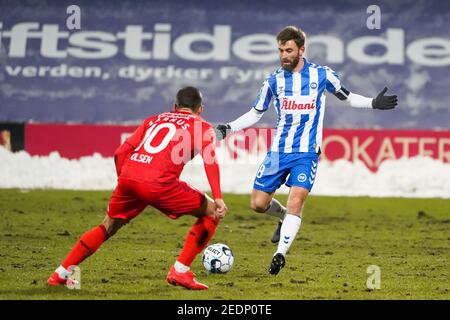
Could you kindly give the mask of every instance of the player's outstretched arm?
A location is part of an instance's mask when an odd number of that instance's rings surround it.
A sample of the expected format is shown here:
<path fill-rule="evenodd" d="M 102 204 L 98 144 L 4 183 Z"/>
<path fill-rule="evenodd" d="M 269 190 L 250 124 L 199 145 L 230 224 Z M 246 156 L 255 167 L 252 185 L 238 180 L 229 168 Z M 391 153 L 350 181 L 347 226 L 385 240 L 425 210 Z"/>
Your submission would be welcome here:
<path fill-rule="evenodd" d="M 359 108 L 371 108 L 375 109 L 386 110 L 393 109 L 397 105 L 398 101 L 397 95 L 386 96 L 385 94 L 388 90 L 386 87 L 378 94 L 376 98 L 371 98 L 360 95 L 354 93 L 349 91 L 343 87 L 342 87 L 337 91 L 333 94 L 338 98 L 346 102 L 352 107 Z"/>
<path fill-rule="evenodd" d="M 250 127 L 255 124 L 260 120 L 264 113 L 263 111 L 259 111 L 254 108 L 253 107 L 250 111 L 244 114 L 235 120 L 229 123 L 225 124 L 220 124 L 215 127 L 215 133 L 218 140 L 222 140 L 231 132 L 238 131 Z"/>

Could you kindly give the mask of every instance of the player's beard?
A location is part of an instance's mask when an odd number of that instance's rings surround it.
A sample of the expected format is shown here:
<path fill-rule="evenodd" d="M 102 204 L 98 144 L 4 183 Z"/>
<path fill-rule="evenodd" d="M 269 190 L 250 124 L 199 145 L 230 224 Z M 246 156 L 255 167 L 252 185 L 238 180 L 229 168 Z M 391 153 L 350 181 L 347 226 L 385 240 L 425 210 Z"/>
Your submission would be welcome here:
<path fill-rule="evenodd" d="M 289 64 L 288 62 L 290 61 L 283 60 L 279 61 L 281 62 L 281 67 L 286 70 L 290 72 L 297 66 L 300 60 L 300 56 L 298 56 L 294 58 L 293 59 Z"/>

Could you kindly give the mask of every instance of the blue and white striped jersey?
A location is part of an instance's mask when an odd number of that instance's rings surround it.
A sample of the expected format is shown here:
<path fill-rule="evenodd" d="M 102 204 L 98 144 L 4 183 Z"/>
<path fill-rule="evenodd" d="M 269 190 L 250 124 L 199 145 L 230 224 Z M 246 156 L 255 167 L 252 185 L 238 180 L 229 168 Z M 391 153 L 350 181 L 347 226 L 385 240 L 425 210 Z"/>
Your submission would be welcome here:
<path fill-rule="evenodd" d="M 278 115 L 275 135 L 272 140 L 271 151 L 288 153 L 301 152 L 318 152 L 322 142 L 323 121 L 325 109 L 325 89 L 331 93 L 341 90 L 341 84 L 338 76 L 332 69 L 311 63 L 304 59 L 304 68 L 298 72 L 290 72 L 280 68 L 266 78 L 256 100 L 253 105 L 256 110 L 264 112 L 268 109 L 272 100 Z"/>

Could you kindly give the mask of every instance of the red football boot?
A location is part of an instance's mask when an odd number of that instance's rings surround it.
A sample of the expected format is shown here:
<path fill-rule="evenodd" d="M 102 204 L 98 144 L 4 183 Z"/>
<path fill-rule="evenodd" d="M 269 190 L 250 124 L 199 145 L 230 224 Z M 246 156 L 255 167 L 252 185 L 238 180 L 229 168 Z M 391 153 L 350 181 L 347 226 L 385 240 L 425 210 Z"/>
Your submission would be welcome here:
<path fill-rule="evenodd" d="M 64 278 L 60 278 L 58 273 L 56 272 L 55 271 L 47 281 L 47 283 L 49 286 L 66 285 L 67 281 L 68 280 Z"/>
<path fill-rule="evenodd" d="M 177 272 L 174 267 L 175 266 L 172 266 L 167 276 L 167 281 L 171 284 L 177 286 L 179 285 L 192 290 L 204 290 L 208 289 L 208 286 L 197 281 L 195 277 L 195 275 L 192 271 L 188 271 L 184 273 Z"/>

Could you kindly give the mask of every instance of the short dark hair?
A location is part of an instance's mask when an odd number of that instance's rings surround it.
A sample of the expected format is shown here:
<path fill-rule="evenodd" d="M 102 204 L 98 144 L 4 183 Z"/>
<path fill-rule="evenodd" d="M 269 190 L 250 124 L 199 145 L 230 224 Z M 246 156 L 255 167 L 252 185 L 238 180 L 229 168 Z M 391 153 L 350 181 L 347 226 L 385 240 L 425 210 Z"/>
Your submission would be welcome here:
<path fill-rule="evenodd" d="M 188 108 L 194 111 L 197 111 L 198 107 L 202 105 L 202 97 L 200 91 L 196 88 L 191 86 L 187 86 L 179 90 L 176 96 L 176 107 L 183 107 Z"/>
<path fill-rule="evenodd" d="M 283 44 L 290 40 L 294 40 L 297 45 L 299 48 L 303 46 L 304 46 L 306 36 L 303 30 L 295 26 L 288 26 L 284 28 L 278 33 L 276 39 L 278 43 L 279 41 L 282 45 Z"/>

